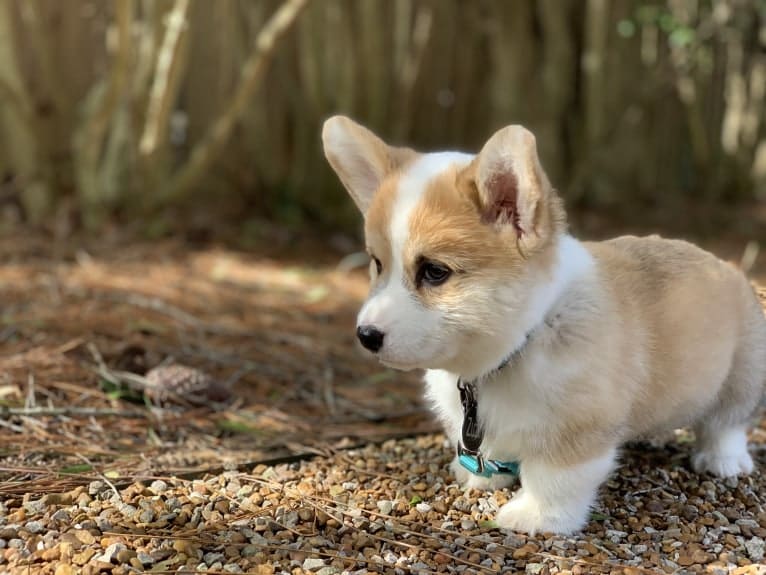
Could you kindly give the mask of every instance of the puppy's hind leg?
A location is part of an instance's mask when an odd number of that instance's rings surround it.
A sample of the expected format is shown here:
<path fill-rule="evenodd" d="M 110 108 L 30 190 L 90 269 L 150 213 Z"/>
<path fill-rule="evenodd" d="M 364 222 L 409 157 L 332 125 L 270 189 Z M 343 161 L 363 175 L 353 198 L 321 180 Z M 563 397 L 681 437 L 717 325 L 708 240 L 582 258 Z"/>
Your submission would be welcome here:
<path fill-rule="evenodd" d="M 754 466 L 753 461 L 747 449 L 747 435 L 745 426 L 734 426 L 721 429 L 703 424 L 695 428 L 698 442 L 697 452 L 692 456 L 692 466 L 696 472 L 708 472 L 720 477 L 726 477 L 752 473 Z"/>
<path fill-rule="evenodd" d="M 747 449 L 747 426 L 763 394 L 763 385 L 766 378 L 766 323 L 759 321 L 751 325 L 751 337 L 742 338 L 740 348 L 736 351 L 730 372 L 719 393 L 716 404 L 694 427 L 697 441 L 696 452 L 692 458 L 692 465 L 696 472 L 708 472 L 721 477 L 725 477 L 752 473 L 754 466 L 753 461 Z"/>

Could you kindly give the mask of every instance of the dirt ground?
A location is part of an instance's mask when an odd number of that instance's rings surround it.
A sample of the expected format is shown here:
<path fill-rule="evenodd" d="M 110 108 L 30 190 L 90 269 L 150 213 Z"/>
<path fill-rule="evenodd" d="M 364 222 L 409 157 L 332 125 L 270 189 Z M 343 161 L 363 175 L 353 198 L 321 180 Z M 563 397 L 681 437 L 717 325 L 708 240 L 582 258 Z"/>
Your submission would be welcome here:
<path fill-rule="evenodd" d="M 210 243 L 198 244 L 177 240 L 138 242 L 107 236 L 95 241 L 54 241 L 38 235 L 18 233 L 0 240 L 0 498 L 11 509 L 45 494 L 71 492 L 96 480 L 123 487 L 175 476 L 186 482 L 300 460 L 307 454 L 333 458 L 345 450 L 397 438 L 410 438 L 439 431 L 421 402 L 420 374 L 392 372 L 377 365 L 356 345 L 353 332 L 354 317 L 367 289 L 366 266 L 354 267 L 342 256 L 358 247 L 346 239 L 284 239 L 247 251 Z M 733 239 L 708 246 L 734 263 L 750 258 L 751 276 L 766 286 L 766 254 L 747 255 L 747 241 Z M 156 366 L 165 366 L 154 377 L 142 378 Z"/>
<path fill-rule="evenodd" d="M 2 312 L 0 371 L 0 400 L 7 407 L 27 408 L 29 412 L 0 420 L 2 463 L 9 474 L 16 465 L 54 472 L 83 465 L 124 473 L 186 473 L 435 429 L 420 405 L 418 376 L 381 369 L 355 345 L 353 330 L 356 309 L 366 290 L 366 270 L 339 271 L 340 256 L 307 246 L 280 249 L 280 260 L 263 251 L 251 254 L 215 246 L 192 248 L 173 241 L 126 245 L 105 243 L 58 245 L 19 236 L 0 243 Z M 229 391 L 227 401 L 212 405 L 187 405 L 182 401 L 153 401 L 141 390 L 113 384 L 97 373 L 99 355 L 109 369 L 141 374 L 164 362 L 197 368 Z M 87 408 L 114 410 L 114 415 L 87 416 Z M 60 416 L 49 417 L 35 413 L 35 409 L 61 409 Z"/>

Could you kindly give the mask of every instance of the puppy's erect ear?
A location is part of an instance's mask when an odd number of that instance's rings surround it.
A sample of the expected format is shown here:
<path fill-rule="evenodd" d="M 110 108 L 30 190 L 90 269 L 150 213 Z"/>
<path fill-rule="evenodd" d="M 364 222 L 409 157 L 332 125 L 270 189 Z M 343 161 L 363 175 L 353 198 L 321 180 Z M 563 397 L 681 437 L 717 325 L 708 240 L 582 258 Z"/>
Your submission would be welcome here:
<path fill-rule="evenodd" d="M 511 125 L 498 131 L 488 140 L 475 161 L 475 180 L 478 191 L 482 217 L 485 222 L 506 225 L 512 225 L 519 239 L 531 235 L 544 235 L 540 225 L 548 223 L 548 218 L 543 217 L 544 204 L 552 194 L 548 180 L 539 162 L 534 134 L 521 126 Z"/>
<path fill-rule="evenodd" d="M 325 155 L 334 170 L 362 213 L 366 214 L 375 193 L 386 175 L 398 167 L 415 153 L 410 150 L 391 147 L 386 144 L 372 132 L 344 116 L 334 116 L 325 121 L 322 132 L 322 137 Z"/>

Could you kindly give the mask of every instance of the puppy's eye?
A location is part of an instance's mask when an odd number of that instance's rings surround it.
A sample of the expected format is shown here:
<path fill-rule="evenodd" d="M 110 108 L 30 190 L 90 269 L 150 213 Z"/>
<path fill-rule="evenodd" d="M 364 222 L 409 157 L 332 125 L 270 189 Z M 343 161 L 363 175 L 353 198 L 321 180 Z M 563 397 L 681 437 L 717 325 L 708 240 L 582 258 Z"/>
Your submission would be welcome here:
<path fill-rule="evenodd" d="M 382 264 L 380 260 L 376 257 L 375 256 L 371 256 L 374 262 L 376 269 L 377 274 L 380 275 L 382 271 Z"/>
<path fill-rule="evenodd" d="M 433 262 L 424 262 L 419 266 L 417 277 L 417 283 L 421 285 L 422 281 L 431 286 L 438 286 L 444 283 L 448 279 L 452 272 L 449 268 L 441 264 Z"/>

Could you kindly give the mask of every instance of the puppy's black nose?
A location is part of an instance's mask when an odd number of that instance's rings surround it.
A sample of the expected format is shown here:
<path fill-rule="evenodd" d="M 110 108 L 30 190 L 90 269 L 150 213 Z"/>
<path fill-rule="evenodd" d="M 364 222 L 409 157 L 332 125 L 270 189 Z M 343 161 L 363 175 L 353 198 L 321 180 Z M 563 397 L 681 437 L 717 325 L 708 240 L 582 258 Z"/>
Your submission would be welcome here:
<path fill-rule="evenodd" d="M 384 337 L 384 333 L 380 331 L 372 325 L 364 325 L 357 327 L 357 336 L 362 345 L 367 349 L 373 352 L 379 351 L 383 344 Z"/>

